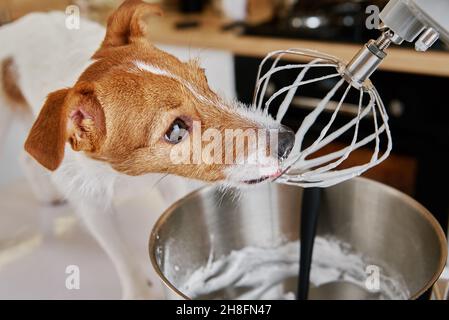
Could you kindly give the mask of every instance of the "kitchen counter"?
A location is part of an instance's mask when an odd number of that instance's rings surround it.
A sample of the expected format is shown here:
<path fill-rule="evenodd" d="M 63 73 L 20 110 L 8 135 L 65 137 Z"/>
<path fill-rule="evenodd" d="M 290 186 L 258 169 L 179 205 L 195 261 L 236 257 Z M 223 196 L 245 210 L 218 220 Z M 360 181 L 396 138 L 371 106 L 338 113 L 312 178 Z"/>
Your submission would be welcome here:
<path fill-rule="evenodd" d="M 328 53 L 349 61 L 353 55 L 360 49 L 359 45 L 351 44 L 333 43 L 317 41 L 260 37 L 241 35 L 234 31 L 222 31 L 221 27 L 226 23 L 225 19 L 211 13 L 187 16 L 172 12 L 168 12 L 162 17 L 152 17 L 149 22 L 150 37 L 153 42 L 163 44 L 195 47 L 209 49 L 216 49 L 230 51 L 236 54 L 257 57 L 262 57 L 271 51 L 292 48 L 309 48 Z M 380 68 L 383 70 L 449 77 L 449 52 L 431 51 L 423 54 L 410 49 L 391 48 L 387 50 L 389 55 L 382 64 Z M 175 22 L 188 21 L 192 20 L 199 21 L 200 26 L 181 30 L 175 28 Z M 295 59 L 301 60 L 297 56 Z"/>
<path fill-rule="evenodd" d="M 165 15 L 161 17 L 151 17 L 149 20 L 151 40 L 156 43 L 170 45 L 187 46 L 208 49 L 215 49 L 229 51 L 235 54 L 257 57 L 264 57 L 268 52 L 281 49 L 296 48 L 308 48 L 328 53 L 349 61 L 353 55 L 360 49 L 360 45 L 305 40 L 262 37 L 240 35 L 234 31 L 222 31 L 221 29 L 228 21 L 214 12 L 210 11 L 200 15 L 185 15 L 169 10 L 165 10 Z M 449 52 L 435 51 L 420 53 L 410 49 L 388 48 L 389 55 L 381 65 L 379 69 L 393 71 L 449 77 Z M 32 0 L 20 0 L 11 8 L 11 17 L 15 19 L 33 10 L 44 11 L 54 9 L 62 10 L 71 0 L 45 0 L 43 4 L 36 5 Z M 180 30 L 175 28 L 175 22 L 193 20 L 201 22 L 199 27 Z M 91 17 L 104 24 L 109 11 L 95 13 Z"/>

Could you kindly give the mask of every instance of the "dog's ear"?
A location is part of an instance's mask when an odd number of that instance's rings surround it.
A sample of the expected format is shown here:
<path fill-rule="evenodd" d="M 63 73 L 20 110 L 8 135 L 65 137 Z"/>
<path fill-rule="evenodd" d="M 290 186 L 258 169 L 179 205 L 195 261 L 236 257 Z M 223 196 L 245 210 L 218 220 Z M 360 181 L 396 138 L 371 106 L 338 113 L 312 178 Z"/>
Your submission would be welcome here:
<path fill-rule="evenodd" d="M 57 169 L 62 161 L 64 155 L 64 151 L 66 127 L 66 123 L 64 120 L 67 116 L 64 106 L 64 102 L 69 90 L 63 89 L 52 93 L 48 97 L 38 117 L 32 127 L 25 144 L 25 150 L 39 162 L 43 166 L 52 171 Z"/>
<path fill-rule="evenodd" d="M 162 10 L 158 5 L 150 4 L 140 0 L 126 0 L 108 19 L 106 33 L 105 37 L 98 51 L 94 54 L 93 58 L 97 58 L 101 56 L 101 52 L 104 50 L 112 47 L 123 46 L 142 39 L 146 38 L 147 34 L 147 26 L 145 22 L 145 18 L 151 15 L 162 15 Z"/>
<path fill-rule="evenodd" d="M 61 163 L 64 157 L 65 142 L 69 141 L 72 147 L 76 151 L 97 152 L 106 136 L 105 118 L 103 110 L 94 93 L 93 86 L 86 84 L 80 84 L 71 89 L 65 89 L 54 92 L 49 95 L 38 117 L 32 127 L 25 144 L 25 150 L 39 162 L 43 166 L 52 171 L 56 170 Z"/>
<path fill-rule="evenodd" d="M 94 86 L 88 83 L 80 83 L 75 86 L 74 91 L 68 98 L 67 102 L 68 106 L 67 139 L 71 145 L 73 150 L 94 153 L 98 152 L 102 144 L 106 137 L 106 124 L 104 111 L 95 94 Z"/>

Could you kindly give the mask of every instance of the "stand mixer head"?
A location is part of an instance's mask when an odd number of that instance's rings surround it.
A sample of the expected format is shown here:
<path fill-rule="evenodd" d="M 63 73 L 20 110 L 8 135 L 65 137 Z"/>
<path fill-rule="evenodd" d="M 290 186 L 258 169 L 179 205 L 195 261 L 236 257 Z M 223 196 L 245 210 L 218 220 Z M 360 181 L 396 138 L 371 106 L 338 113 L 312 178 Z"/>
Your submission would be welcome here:
<path fill-rule="evenodd" d="M 416 51 L 426 51 L 440 38 L 449 44 L 449 0 L 390 0 L 381 13 L 380 18 L 383 22 L 379 29 L 382 33 L 377 40 L 369 40 L 348 64 L 334 56 L 307 49 L 292 49 L 276 51 L 268 54 L 259 67 L 253 105 L 267 114 L 273 101 L 281 100 L 276 116 L 276 121 L 281 122 L 297 92 L 303 86 L 316 84 L 321 81 L 334 81 L 328 93 L 304 119 L 296 134 L 296 143 L 285 163 L 284 173 L 275 180 L 281 183 L 297 185 L 303 187 L 328 187 L 362 174 L 383 161 L 388 157 L 392 148 L 392 139 L 388 124 L 388 117 L 385 107 L 379 94 L 369 78 L 387 56 L 386 49 L 392 44 L 400 44 L 405 41 L 414 42 Z M 276 91 L 263 103 L 271 77 L 280 76 L 287 70 L 297 70 L 298 74 L 292 84 Z M 342 111 L 347 97 L 354 94 L 358 95 L 358 107 L 356 116 L 345 124 L 336 128 L 337 118 Z M 311 134 L 310 128 L 326 109 L 332 109 L 332 113 L 326 124 L 312 143 L 305 147 L 306 136 Z M 349 166 L 344 163 L 356 149 L 370 145 L 374 146 L 370 160 L 364 163 Z M 324 148 L 340 136 L 352 134 L 349 145 L 333 152 L 323 154 Z M 279 66 L 280 60 L 293 55 L 300 57 L 308 63 Z M 371 121 L 371 133 L 363 135 L 359 125 L 362 119 Z M 311 74 L 317 71 L 322 71 L 318 77 Z"/>
<path fill-rule="evenodd" d="M 355 85 L 359 85 L 365 81 L 375 71 L 382 61 L 387 55 L 385 51 L 392 43 L 399 45 L 406 41 L 415 43 L 415 50 L 423 52 L 428 50 L 439 38 L 449 44 L 449 1 L 445 0 L 391 0 L 379 15 L 383 23 L 379 29 L 382 33 L 378 39 L 369 41 L 357 54 L 349 63 L 345 72 L 348 81 L 352 81 Z"/>

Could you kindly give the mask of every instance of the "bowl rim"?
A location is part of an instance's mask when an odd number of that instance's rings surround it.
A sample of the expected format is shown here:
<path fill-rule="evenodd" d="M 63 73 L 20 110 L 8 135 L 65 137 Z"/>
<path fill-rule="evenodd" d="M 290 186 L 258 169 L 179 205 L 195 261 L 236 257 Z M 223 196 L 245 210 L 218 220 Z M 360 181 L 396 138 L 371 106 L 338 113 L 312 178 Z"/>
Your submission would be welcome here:
<path fill-rule="evenodd" d="M 428 209 L 410 196 L 386 184 L 363 177 L 356 177 L 350 180 L 355 180 L 359 182 L 382 186 L 386 192 L 398 197 L 403 201 L 412 207 L 415 207 L 417 212 L 428 222 L 434 230 L 438 239 L 441 255 L 440 261 L 435 273 L 425 284 L 422 289 L 411 295 L 410 300 L 415 300 L 428 291 L 439 278 L 446 265 L 448 254 L 448 244 L 444 232 L 439 223 Z M 171 291 L 182 299 L 189 300 L 193 300 L 183 293 L 172 284 L 165 276 L 157 263 L 156 252 L 156 244 L 158 231 L 173 212 L 182 203 L 192 198 L 205 193 L 212 189 L 217 188 L 217 184 L 209 184 L 193 191 L 176 201 L 165 210 L 157 220 L 152 228 L 149 239 L 148 247 L 151 263 L 156 273 L 167 289 Z M 347 181 L 341 183 L 347 183 Z"/>

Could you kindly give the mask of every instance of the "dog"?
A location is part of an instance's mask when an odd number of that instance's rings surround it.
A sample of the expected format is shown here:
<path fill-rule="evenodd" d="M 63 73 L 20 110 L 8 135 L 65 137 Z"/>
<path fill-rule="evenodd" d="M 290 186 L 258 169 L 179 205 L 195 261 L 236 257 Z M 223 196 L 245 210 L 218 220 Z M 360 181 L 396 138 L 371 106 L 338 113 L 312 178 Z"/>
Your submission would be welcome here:
<path fill-rule="evenodd" d="M 100 25 L 83 19 L 80 30 L 73 31 L 65 27 L 66 15 L 56 12 L 31 14 L 0 28 L 0 84 L 0 140 L 5 137 L 9 124 L 18 117 L 29 129 L 21 161 L 24 171 L 37 198 L 44 203 L 53 204 L 68 201 L 113 262 L 120 279 L 123 299 L 148 298 L 150 291 L 142 272 L 130 256 L 111 219 L 113 211 L 112 201 L 118 181 L 125 180 L 155 184 L 166 175 L 184 177 L 167 182 L 160 192 L 168 197 L 185 192 L 192 180 L 236 186 L 253 185 L 279 176 L 282 172 L 282 162 L 288 155 L 294 144 L 294 134 L 267 114 L 233 101 L 229 102 L 220 97 L 209 88 L 205 74 L 197 61 L 182 62 L 151 44 L 145 20 L 150 15 L 161 15 L 160 7 L 138 0 L 127 0 L 109 16 L 106 30 Z M 216 159 L 214 154 L 200 162 L 175 163 L 172 155 L 187 153 L 189 160 L 194 152 L 194 128 L 204 131 L 215 128 L 219 135 L 228 130 L 251 129 L 266 132 L 260 136 L 268 142 L 276 132 L 277 146 L 264 146 L 268 161 L 251 163 L 227 163 Z M 254 157 L 255 152 L 244 143 L 243 161 Z M 236 156 L 238 149 L 232 146 L 231 155 Z M 200 140 L 199 147 L 207 145 Z"/>

